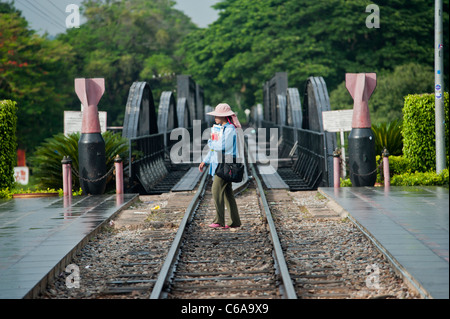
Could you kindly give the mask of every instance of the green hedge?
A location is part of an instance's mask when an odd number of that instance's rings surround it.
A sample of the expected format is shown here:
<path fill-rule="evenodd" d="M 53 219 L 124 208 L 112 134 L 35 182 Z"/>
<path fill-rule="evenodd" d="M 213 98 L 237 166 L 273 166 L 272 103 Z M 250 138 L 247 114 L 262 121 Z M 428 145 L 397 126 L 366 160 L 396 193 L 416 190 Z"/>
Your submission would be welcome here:
<path fill-rule="evenodd" d="M 425 172 L 435 170 L 436 166 L 435 131 L 435 98 L 434 94 L 426 94 L 418 95 L 406 95 L 403 110 L 403 127 L 402 131 L 403 139 L 403 154 L 409 161 L 411 171 Z M 449 94 L 445 91 L 444 96 L 445 134 L 445 143 L 447 159 L 447 168 L 448 166 L 449 142 L 449 126 L 448 122 L 449 114 Z"/>
<path fill-rule="evenodd" d="M 390 176 L 398 175 L 411 172 L 411 170 L 409 166 L 409 161 L 406 157 L 402 156 L 394 156 L 390 155 L 389 158 L 389 164 Z M 376 161 L 377 165 L 381 162 L 382 158 L 379 154 L 376 157 Z M 380 176 L 380 172 L 378 172 L 378 176 Z"/>
<path fill-rule="evenodd" d="M 390 182 L 390 186 L 440 186 L 449 187 L 449 169 L 444 169 L 441 173 L 437 174 L 437 173 L 433 171 L 429 172 L 413 172 L 415 173 L 408 172 L 392 176 Z M 353 187 L 350 178 L 345 179 L 340 178 L 340 187 Z M 385 182 L 380 177 L 379 173 L 377 177 L 377 182 L 381 183 Z"/>
<path fill-rule="evenodd" d="M 16 138 L 16 133 L 17 117 L 16 113 L 17 109 L 16 102 L 9 100 L 1 100 L 0 103 L 0 171 L 0 189 L 11 187 L 14 182 L 14 167 L 16 164 L 17 158 L 16 151 L 17 147 Z"/>
<path fill-rule="evenodd" d="M 391 179 L 391 185 L 396 186 L 449 186 L 449 169 L 444 169 L 441 173 L 437 174 L 436 172 L 424 172 L 406 173 L 399 175 L 394 175 Z"/>

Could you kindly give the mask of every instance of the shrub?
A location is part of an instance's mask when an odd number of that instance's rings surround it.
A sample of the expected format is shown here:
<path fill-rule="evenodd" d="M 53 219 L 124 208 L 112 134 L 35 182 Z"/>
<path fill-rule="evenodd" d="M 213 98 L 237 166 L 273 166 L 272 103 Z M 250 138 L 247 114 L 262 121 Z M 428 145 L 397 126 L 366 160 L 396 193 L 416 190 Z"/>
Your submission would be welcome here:
<path fill-rule="evenodd" d="M 391 156 L 393 155 L 389 156 L 389 164 L 390 176 L 398 175 L 411 172 L 411 170 L 409 166 L 409 160 L 403 156 Z M 381 160 L 382 162 L 382 156 L 378 155 L 376 157 L 376 162 L 378 166 Z M 381 166 L 380 170 L 384 169 Z M 380 172 L 378 172 L 378 175 L 380 175 Z"/>
<path fill-rule="evenodd" d="M 7 186 L 6 188 L 0 189 L 0 199 L 8 199 L 12 198 L 12 194 Z"/>
<path fill-rule="evenodd" d="M 9 100 L 0 101 L 0 189 L 11 187 L 14 182 L 14 168 L 17 159 L 16 152 L 17 147 L 16 138 L 16 131 L 17 119 L 16 110 L 17 112 L 16 102 Z"/>
<path fill-rule="evenodd" d="M 58 192 L 59 197 L 64 196 L 63 189 L 61 188 L 57 190 L 48 188 L 46 189 L 42 189 L 30 190 L 32 189 L 15 188 L 11 190 L 10 191 L 9 188 L 7 188 L 0 190 L 0 199 L 12 199 L 14 194 L 23 194 L 44 193 L 51 193 Z M 82 194 L 82 190 L 81 188 L 77 191 L 72 191 L 72 195 L 74 196 L 78 196 Z"/>
<path fill-rule="evenodd" d="M 374 134 L 375 140 L 375 154 L 380 155 L 383 151 L 385 147 L 391 155 L 402 155 L 403 142 L 403 138 L 401 132 L 401 124 L 399 120 L 395 120 L 389 123 L 381 123 L 372 125 L 372 130 Z"/>
<path fill-rule="evenodd" d="M 340 181 L 340 186 L 343 187 L 352 187 L 352 183 L 350 179 L 350 178 L 343 179 L 341 176 Z"/>
<path fill-rule="evenodd" d="M 424 94 L 420 95 L 409 95 L 405 97 L 405 101 L 403 109 L 403 127 L 402 131 L 403 139 L 403 155 L 409 160 L 411 170 L 416 171 L 425 172 L 435 170 L 436 166 L 435 131 L 435 98 L 434 94 Z M 449 114 L 449 95 L 447 91 L 444 94 L 444 106 L 445 126 L 445 143 L 447 159 L 447 166 L 448 168 L 449 137 L 449 126 L 448 122 Z"/>
<path fill-rule="evenodd" d="M 78 158 L 78 142 L 80 138 L 80 133 L 75 133 L 65 136 L 62 132 L 50 138 L 46 139 L 44 143 L 36 149 L 34 155 L 30 159 L 34 175 L 40 180 L 38 187 L 43 188 L 49 188 L 58 189 L 62 187 L 62 166 L 61 161 L 64 156 L 69 156 L 72 161 L 72 166 L 73 170 L 79 171 Z M 114 157 L 118 154 L 124 161 L 124 166 L 128 156 L 128 140 L 122 137 L 120 133 L 115 134 L 109 131 L 102 134 L 105 144 L 106 166 L 108 172 L 114 164 Z M 80 189 L 79 179 L 73 174 L 73 189 Z M 112 177 L 107 178 L 107 182 L 111 181 Z"/>
<path fill-rule="evenodd" d="M 439 174 L 433 171 L 431 172 L 413 172 L 415 173 L 408 172 L 400 174 L 393 175 L 391 178 L 390 183 L 391 186 L 442 186 L 449 187 L 449 169 L 445 169 Z M 351 179 L 344 179 L 340 178 L 340 187 L 352 187 Z M 385 182 L 380 177 L 379 173 L 377 177 L 377 182 L 381 183 Z"/>
<path fill-rule="evenodd" d="M 392 176 L 411 172 L 411 170 L 409 166 L 409 160 L 403 156 L 389 156 L 389 161 L 390 175 Z"/>
<path fill-rule="evenodd" d="M 444 169 L 439 175 L 435 172 L 424 172 L 406 173 L 399 175 L 394 175 L 391 179 L 391 185 L 394 186 L 420 186 L 418 185 L 425 186 L 449 186 L 449 169 Z"/>

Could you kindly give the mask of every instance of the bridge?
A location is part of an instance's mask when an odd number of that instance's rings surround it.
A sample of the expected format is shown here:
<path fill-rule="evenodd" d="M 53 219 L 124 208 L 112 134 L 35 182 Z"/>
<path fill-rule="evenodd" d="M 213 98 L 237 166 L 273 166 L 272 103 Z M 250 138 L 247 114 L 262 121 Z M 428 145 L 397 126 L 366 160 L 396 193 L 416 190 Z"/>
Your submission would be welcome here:
<path fill-rule="evenodd" d="M 156 194 L 171 191 L 181 191 L 192 190 L 201 177 L 197 167 L 201 160 L 201 153 L 209 136 L 209 129 L 213 123 L 213 117 L 205 115 L 212 110 L 212 106 L 205 103 L 203 88 L 189 75 L 178 75 L 176 93 L 166 90 L 160 95 L 158 112 L 155 106 L 155 101 L 150 85 L 145 82 L 135 82 L 131 86 L 126 107 L 122 135 L 129 140 L 129 164 L 125 169 L 125 188 L 127 193 Z M 255 153 L 259 171 L 267 188 L 297 190 L 314 190 L 321 186 L 331 186 L 333 181 L 333 152 L 336 146 L 336 134 L 324 131 L 322 120 L 322 112 L 331 110 L 326 84 L 322 77 L 311 77 L 306 80 L 305 87 L 301 90 L 289 86 L 287 72 L 279 72 L 263 84 L 263 103 L 252 107 L 249 124 L 243 132 L 246 137 L 254 133 L 258 149 Z M 300 90 L 303 96 L 303 104 L 301 99 Z"/>

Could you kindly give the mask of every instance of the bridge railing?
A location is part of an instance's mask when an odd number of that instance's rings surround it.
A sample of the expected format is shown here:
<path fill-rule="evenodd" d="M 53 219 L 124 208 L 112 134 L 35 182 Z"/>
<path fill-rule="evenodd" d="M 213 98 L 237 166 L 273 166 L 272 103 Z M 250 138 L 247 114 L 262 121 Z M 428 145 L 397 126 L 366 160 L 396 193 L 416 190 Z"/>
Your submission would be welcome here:
<path fill-rule="evenodd" d="M 129 155 L 128 182 L 127 188 L 128 192 L 139 192 L 141 185 L 147 193 L 149 192 L 153 186 L 163 179 L 168 173 L 168 171 L 164 163 L 164 151 L 165 153 L 164 136 L 163 132 L 158 134 L 148 135 L 129 139 Z"/>
<path fill-rule="evenodd" d="M 291 170 L 301 177 L 306 189 L 315 189 L 320 186 L 328 187 L 330 185 L 328 176 L 330 167 L 329 167 L 327 159 L 333 155 L 327 152 L 326 141 L 326 133 L 297 128 L 290 126 L 276 124 L 262 120 L 262 127 L 266 128 L 266 141 L 270 141 L 270 132 L 269 128 L 276 128 L 279 130 L 278 135 L 280 139 L 278 158 L 286 158 L 290 154 L 296 158 Z"/>
<path fill-rule="evenodd" d="M 296 133 L 298 137 L 297 150 L 298 157 L 292 168 L 294 172 L 303 177 L 305 183 L 311 188 L 316 188 L 319 186 L 329 186 L 328 175 L 329 169 L 327 163 L 326 140 L 325 133 L 302 129 L 296 129 Z"/>

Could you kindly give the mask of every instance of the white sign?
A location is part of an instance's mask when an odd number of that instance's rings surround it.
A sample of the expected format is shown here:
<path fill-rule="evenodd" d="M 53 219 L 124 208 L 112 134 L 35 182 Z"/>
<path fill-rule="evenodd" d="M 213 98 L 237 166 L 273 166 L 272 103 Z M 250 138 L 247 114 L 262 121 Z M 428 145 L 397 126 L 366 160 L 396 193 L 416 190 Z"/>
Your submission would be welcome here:
<path fill-rule="evenodd" d="M 16 182 L 21 184 L 23 185 L 27 185 L 29 181 L 29 168 L 25 166 L 23 167 L 14 167 L 14 177 Z"/>
<path fill-rule="evenodd" d="M 323 127 L 325 131 L 332 132 L 351 131 L 352 125 L 353 109 L 349 110 L 345 110 L 327 111 L 322 112 L 323 123 Z"/>
<path fill-rule="evenodd" d="M 64 134 L 67 135 L 72 133 L 81 132 L 82 120 L 82 112 L 80 111 L 64 111 Z M 99 114 L 99 118 L 101 130 L 101 134 L 105 132 L 107 128 L 107 112 L 105 111 L 100 111 Z"/>

